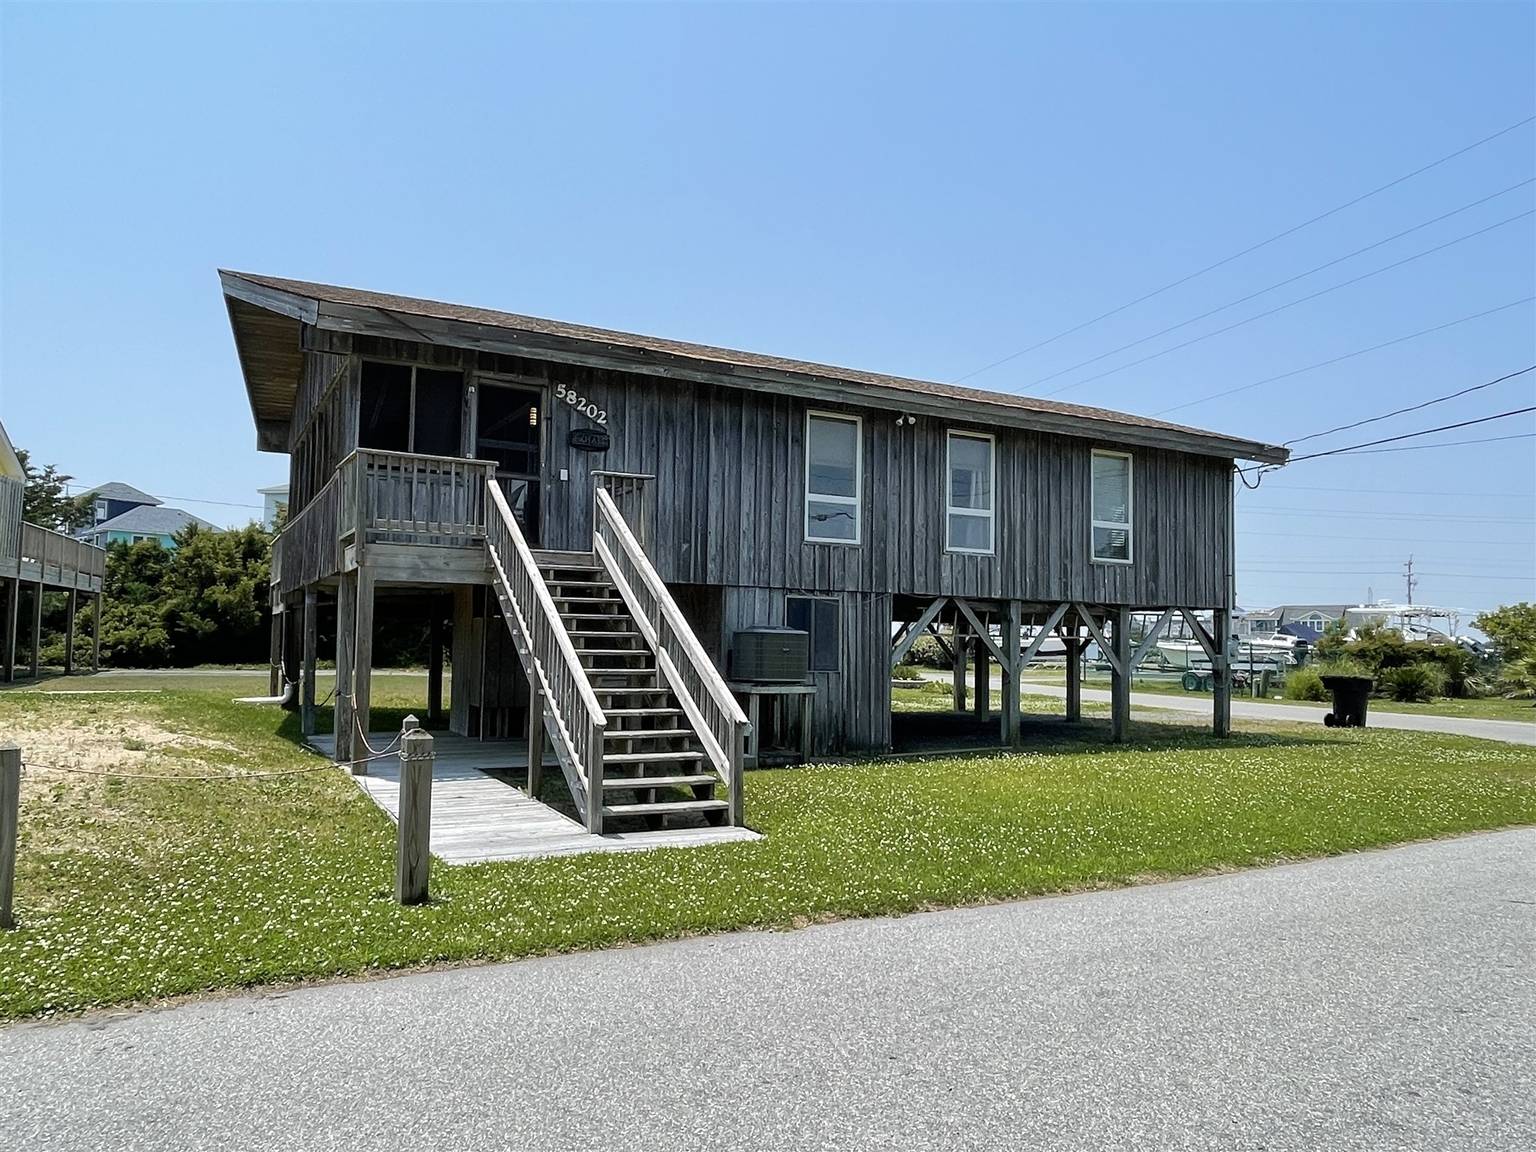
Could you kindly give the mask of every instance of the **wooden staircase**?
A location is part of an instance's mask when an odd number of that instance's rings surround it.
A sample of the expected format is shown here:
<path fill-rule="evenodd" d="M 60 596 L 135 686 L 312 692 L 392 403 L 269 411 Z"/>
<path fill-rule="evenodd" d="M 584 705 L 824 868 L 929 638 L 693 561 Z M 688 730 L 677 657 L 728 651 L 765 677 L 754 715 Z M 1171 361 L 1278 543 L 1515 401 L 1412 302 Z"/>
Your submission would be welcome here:
<path fill-rule="evenodd" d="M 591 833 L 602 834 L 609 818 L 639 818 L 648 828 L 665 828 L 669 819 L 743 826 L 743 766 L 749 723 L 610 494 L 602 485 L 594 493 L 593 552 L 534 552 L 527 543 L 496 481 L 487 481 L 486 549 L 495 592 L 530 686 L 529 764 L 542 765 L 546 742 L 555 753 L 582 821 Z"/>
<path fill-rule="evenodd" d="M 661 676 L 656 654 L 646 641 L 616 584 L 593 554 L 536 552 L 534 558 L 574 649 L 608 721 L 604 734 L 601 813 L 606 817 L 643 817 L 648 827 L 663 828 L 668 817 L 699 816 L 711 824 L 726 823 L 731 805 L 715 795 L 722 780 L 707 758 L 685 712 Z"/>

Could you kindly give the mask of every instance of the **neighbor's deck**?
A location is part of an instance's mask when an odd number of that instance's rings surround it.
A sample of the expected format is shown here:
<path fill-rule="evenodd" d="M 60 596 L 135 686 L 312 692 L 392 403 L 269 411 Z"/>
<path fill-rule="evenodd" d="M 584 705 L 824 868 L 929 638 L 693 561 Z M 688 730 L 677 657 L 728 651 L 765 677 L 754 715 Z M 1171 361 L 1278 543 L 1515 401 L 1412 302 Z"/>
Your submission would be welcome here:
<path fill-rule="evenodd" d="M 485 741 L 435 732 L 430 845 L 433 855 L 451 865 L 607 852 L 621 852 L 757 840 L 760 835 L 744 827 L 707 827 L 592 835 L 579 823 L 489 773 L 527 769 L 526 743 L 519 741 Z M 354 777 L 360 788 L 392 818 L 399 819 L 399 765 L 394 757 L 371 761 L 367 775 Z M 310 746 L 329 757 L 334 757 L 334 738 L 328 734 L 310 737 Z M 388 746 L 397 733 L 379 732 L 369 734 L 368 743 L 377 749 Z"/>

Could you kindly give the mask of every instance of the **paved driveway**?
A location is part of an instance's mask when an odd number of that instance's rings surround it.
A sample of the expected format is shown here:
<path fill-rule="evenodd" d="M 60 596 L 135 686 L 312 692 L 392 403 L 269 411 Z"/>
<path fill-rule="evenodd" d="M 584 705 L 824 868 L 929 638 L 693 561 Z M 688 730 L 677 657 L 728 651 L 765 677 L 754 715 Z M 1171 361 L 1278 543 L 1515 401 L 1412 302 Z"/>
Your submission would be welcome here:
<path fill-rule="evenodd" d="M 731 1149 L 1464 1149 L 1485 1152 L 1536 1147 L 1536 830 L 1521 830 L 1196 881 L 779 933 L 755 933 L 215 1001 L 157 1012 L 0 1030 L 0 1134 L 12 1149 Z"/>
<path fill-rule="evenodd" d="M 1400 713 L 1373 709 L 1368 712 L 1368 723 L 1374 727 L 1464 735 L 1536 746 L 1536 708 L 1531 722 L 1426 715 L 1418 713 Z M 1235 718 L 1322 724 L 1322 716 L 1331 710 L 1328 705 L 1293 703 L 1256 703 L 1233 697 L 1232 713 Z M 1209 719 L 1213 703 L 1209 696 L 1192 694 L 1187 696 L 1157 693 L 1132 692 L 1132 706 L 1198 713 Z M 1026 682 L 1021 685 L 1024 692 L 1065 699 L 1065 686 Z M 1084 688 L 1083 699 L 1108 703 L 1112 697 L 1108 690 Z"/>

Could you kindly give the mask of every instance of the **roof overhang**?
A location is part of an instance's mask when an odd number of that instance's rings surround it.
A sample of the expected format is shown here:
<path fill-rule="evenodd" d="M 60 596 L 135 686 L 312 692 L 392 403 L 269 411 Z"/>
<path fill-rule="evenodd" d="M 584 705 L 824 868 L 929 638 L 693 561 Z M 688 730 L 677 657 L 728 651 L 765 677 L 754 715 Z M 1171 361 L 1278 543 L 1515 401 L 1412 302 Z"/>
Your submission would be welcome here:
<path fill-rule="evenodd" d="M 818 402 L 883 407 L 901 413 L 994 424 L 1108 442 L 1283 465 L 1290 453 L 1280 446 L 1193 429 L 1154 426 L 1089 415 L 1031 409 L 989 400 L 982 391 L 961 399 L 904 388 L 843 379 L 831 373 L 770 368 L 587 338 L 425 315 L 398 309 L 328 301 L 252 281 L 235 272 L 219 272 L 262 450 L 286 451 L 287 432 L 303 369 L 303 327 L 489 352 L 772 393 L 792 393 Z"/>

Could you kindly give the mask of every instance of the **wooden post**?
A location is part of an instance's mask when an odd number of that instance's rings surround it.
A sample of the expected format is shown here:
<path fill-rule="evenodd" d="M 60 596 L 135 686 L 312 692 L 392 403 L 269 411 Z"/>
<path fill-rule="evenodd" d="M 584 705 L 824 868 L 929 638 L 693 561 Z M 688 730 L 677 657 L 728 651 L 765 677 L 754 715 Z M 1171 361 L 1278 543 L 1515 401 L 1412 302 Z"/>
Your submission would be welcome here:
<path fill-rule="evenodd" d="M 284 623 L 284 608 L 280 601 L 272 604 L 269 637 L 269 673 L 268 696 L 276 696 L 282 691 L 280 663 L 282 659 Z"/>
<path fill-rule="evenodd" d="M 19 578 L 9 580 L 7 586 L 3 663 L 3 676 L 5 682 L 13 682 L 15 678 L 16 650 L 18 635 L 20 594 L 21 584 Z"/>
<path fill-rule="evenodd" d="M 434 753 L 432 736 L 421 728 L 414 715 L 405 717 L 401 739 L 397 841 L 396 898 L 401 905 L 421 904 L 428 900 L 430 854 L 431 797 Z"/>
<path fill-rule="evenodd" d="M 528 763 L 528 795 L 536 800 L 542 792 L 544 745 L 545 747 L 544 695 L 536 680 L 530 678 L 527 735 Z"/>
<path fill-rule="evenodd" d="M 1083 658 L 1088 642 L 1078 636 L 1078 626 L 1075 622 L 1065 642 L 1066 654 L 1066 719 L 1070 722 L 1079 722 L 1082 716 L 1082 678 Z"/>
<path fill-rule="evenodd" d="M 1111 738 L 1113 742 L 1122 742 L 1126 739 L 1130 718 L 1131 676 L 1130 609 L 1123 605 L 1112 610 L 1112 622 L 1113 632 L 1110 638 L 1113 648 Z"/>
<path fill-rule="evenodd" d="M 952 672 L 953 684 L 953 710 L 962 714 L 967 708 L 966 690 L 966 666 L 967 650 L 966 623 L 957 608 L 952 632 L 953 662 Z"/>
<path fill-rule="evenodd" d="M 102 594 L 98 592 L 93 596 L 91 672 L 99 672 L 100 662 L 102 605 Z"/>
<path fill-rule="evenodd" d="M 444 662 L 443 657 L 443 606 L 436 597 L 432 597 L 429 624 L 428 696 L 427 705 L 428 723 L 438 723 L 442 715 Z"/>
<path fill-rule="evenodd" d="M 974 638 L 973 699 L 972 703 L 976 717 L 984 721 L 990 710 L 990 665 L 989 650 L 981 634 L 977 633 Z"/>
<path fill-rule="evenodd" d="M 34 681 L 40 678 L 41 668 L 40 656 L 41 634 L 44 594 L 44 584 L 39 580 L 34 586 L 30 657 L 31 661 L 31 677 Z"/>
<path fill-rule="evenodd" d="M 70 588 L 67 594 L 64 669 L 66 675 L 73 674 L 75 662 L 74 652 L 76 625 L 76 616 L 78 605 L 78 591 L 74 588 Z"/>
<path fill-rule="evenodd" d="M 1021 658 L 1021 627 L 1022 605 L 1017 601 L 1008 602 L 1003 634 L 1003 650 L 1009 659 L 1002 669 L 1001 729 L 1002 741 L 1009 746 L 1015 746 L 1019 744 L 1021 721 L 1020 690 Z"/>
<path fill-rule="evenodd" d="M 361 565 L 357 570 L 356 593 L 357 602 L 353 664 L 353 706 L 355 727 L 360 747 L 355 747 L 352 759 L 352 771 L 354 775 L 368 774 L 366 739 L 369 732 L 370 712 L 374 603 L 374 575 L 371 568 Z"/>
<path fill-rule="evenodd" d="M 353 718 L 353 660 L 356 620 L 356 590 L 357 578 L 355 572 L 342 572 L 338 577 L 336 644 L 336 674 L 334 704 L 335 759 L 338 764 L 352 761 L 354 723 Z"/>
<path fill-rule="evenodd" d="M 1217 608 L 1213 614 L 1212 640 L 1215 656 L 1213 660 L 1213 733 L 1220 738 L 1231 734 L 1231 671 L 1230 652 L 1231 612 L 1226 608 Z"/>
<path fill-rule="evenodd" d="M 316 690 L 315 683 L 318 637 L 318 589 L 314 584 L 305 588 L 303 606 L 301 671 L 301 733 L 306 737 L 314 734 L 316 725 Z"/>
<path fill-rule="evenodd" d="M 13 895 L 17 846 L 21 763 L 21 751 L 18 746 L 9 743 L 0 745 L 0 929 L 11 929 L 15 927 L 13 912 Z"/>

